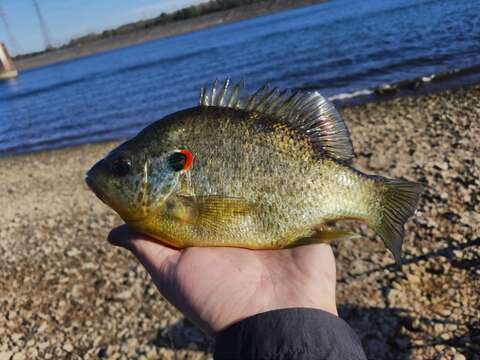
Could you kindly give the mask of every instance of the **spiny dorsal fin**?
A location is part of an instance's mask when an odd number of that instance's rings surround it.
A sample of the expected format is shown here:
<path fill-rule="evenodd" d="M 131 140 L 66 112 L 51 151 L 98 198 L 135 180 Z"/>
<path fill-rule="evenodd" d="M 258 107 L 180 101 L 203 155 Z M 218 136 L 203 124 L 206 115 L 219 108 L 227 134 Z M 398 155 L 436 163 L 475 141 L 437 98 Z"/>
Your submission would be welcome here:
<path fill-rule="evenodd" d="M 243 93 L 244 86 L 243 81 L 231 86 L 229 78 L 221 85 L 217 79 L 211 87 L 201 88 L 199 106 L 215 106 L 259 112 L 280 120 L 307 135 L 320 153 L 342 162 L 350 162 L 354 157 L 353 147 L 348 129 L 344 121 L 331 103 L 317 92 L 311 92 L 287 90 L 281 90 L 264 86 L 259 89 L 252 95 Z"/>

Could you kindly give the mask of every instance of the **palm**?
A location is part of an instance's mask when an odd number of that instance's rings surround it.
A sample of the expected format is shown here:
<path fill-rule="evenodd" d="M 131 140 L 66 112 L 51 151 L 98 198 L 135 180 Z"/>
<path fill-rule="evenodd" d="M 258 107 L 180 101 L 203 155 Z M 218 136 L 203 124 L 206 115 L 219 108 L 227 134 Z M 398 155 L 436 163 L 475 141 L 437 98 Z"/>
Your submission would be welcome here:
<path fill-rule="evenodd" d="M 271 250 L 257 251 L 235 248 L 201 248 L 195 247 L 182 250 L 175 250 L 154 242 L 147 237 L 131 232 L 125 225 L 112 231 L 109 238 L 112 243 L 129 248 L 145 266 L 159 290 L 164 296 L 189 318 L 207 331 L 213 333 L 237 321 L 260 312 L 287 307 L 313 307 L 336 313 L 335 298 L 335 264 L 333 254 L 328 245 L 312 245 L 283 250 Z"/>

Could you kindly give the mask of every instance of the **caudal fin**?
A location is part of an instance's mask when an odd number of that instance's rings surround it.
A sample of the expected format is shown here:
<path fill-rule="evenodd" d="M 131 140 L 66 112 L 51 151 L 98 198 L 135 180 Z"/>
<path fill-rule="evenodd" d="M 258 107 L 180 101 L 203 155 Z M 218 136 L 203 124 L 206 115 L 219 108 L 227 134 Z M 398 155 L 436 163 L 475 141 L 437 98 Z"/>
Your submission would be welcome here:
<path fill-rule="evenodd" d="M 382 195 L 382 200 L 380 205 L 381 219 L 377 224 L 371 226 L 382 238 L 386 246 L 392 253 L 397 263 L 401 265 L 401 250 L 403 242 L 404 232 L 404 226 L 409 217 L 414 214 L 420 195 L 423 190 L 422 184 L 399 180 L 395 180 L 382 178 L 381 180 L 386 188 L 386 190 Z"/>

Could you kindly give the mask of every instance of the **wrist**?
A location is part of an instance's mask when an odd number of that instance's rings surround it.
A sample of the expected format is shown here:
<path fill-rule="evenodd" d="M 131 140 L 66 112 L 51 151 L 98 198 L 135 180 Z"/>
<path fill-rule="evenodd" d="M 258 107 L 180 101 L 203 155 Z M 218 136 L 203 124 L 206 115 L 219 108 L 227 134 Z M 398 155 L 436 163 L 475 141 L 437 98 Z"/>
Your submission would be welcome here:
<path fill-rule="evenodd" d="M 259 314 L 277 310 L 299 308 L 304 308 L 320 310 L 338 317 L 338 314 L 335 297 L 335 285 L 334 280 L 321 282 L 315 286 L 305 286 L 295 287 L 291 283 L 284 287 L 272 284 L 263 288 L 263 296 L 259 290 L 251 295 L 248 300 L 241 296 L 233 297 L 237 301 L 232 301 L 227 304 L 223 303 L 216 307 L 212 308 L 205 317 L 209 328 L 211 329 L 210 333 L 214 335 L 232 325 L 246 319 Z M 334 286 L 327 286 L 331 284 Z"/>

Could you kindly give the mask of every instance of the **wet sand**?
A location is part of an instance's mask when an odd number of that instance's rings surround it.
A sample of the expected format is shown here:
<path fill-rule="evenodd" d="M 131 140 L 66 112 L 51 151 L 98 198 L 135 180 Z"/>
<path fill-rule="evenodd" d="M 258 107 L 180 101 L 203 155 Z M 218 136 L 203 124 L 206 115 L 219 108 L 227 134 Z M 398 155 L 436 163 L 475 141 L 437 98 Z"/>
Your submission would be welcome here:
<path fill-rule="evenodd" d="M 274 1 L 268 0 L 253 4 L 227 10 L 204 15 L 194 18 L 179 21 L 149 29 L 135 31 L 131 33 L 90 41 L 74 47 L 64 48 L 22 58 L 15 61 L 18 70 L 23 70 L 43 66 L 57 62 L 66 61 L 115 49 L 138 44 L 162 38 L 181 34 L 251 18 L 268 14 L 292 8 L 310 5 L 326 1 L 327 0 L 278 0 Z"/>
<path fill-rule="evenodd" d="M 427 186 L 416 217 L 407 224 L 404 251 L 405 264 L 400 272 L 379 239 L 360 225 L 361 238 L 335 244 L 338 278 L 338 301 L 340 313 L 357 331 L 370 359 L 480 359 L 480 322 L 479 318 L 480 286 L 480 141 L 480 86 L 419 97 L 409 97 L 341 109 L 351 131 L 357 156 L 355 167 L 370 173 L 419 181 Z M 144 271 L 130 254 L 108 245 L 105 239 L 110 229 L 121 221 L 89 191 L 83 181 L 84 173 L 92 163 L 116 144 L 106 143 L 0 159 L 1 190 L 0 249 L 0 359 L 94 359 L 98 358 L 125 359 L 211 359 L 212 344 L 159 295 Z"/>

